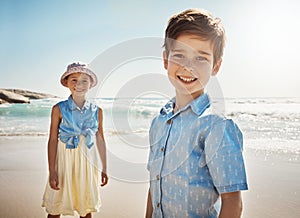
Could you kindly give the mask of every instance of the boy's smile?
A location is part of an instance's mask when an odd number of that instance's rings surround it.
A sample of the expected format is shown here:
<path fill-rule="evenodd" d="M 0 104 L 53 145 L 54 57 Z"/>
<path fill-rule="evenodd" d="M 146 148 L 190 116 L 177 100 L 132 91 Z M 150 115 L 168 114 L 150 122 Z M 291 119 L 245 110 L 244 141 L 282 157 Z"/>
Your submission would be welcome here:
<path fill-rule="evenodd" d="M 197 78 L 192 77 L 188 77 L 177 75 L 179 76 L 177 76 L 179 80 L 180 80 L 184 83 L 188 84 L 193 82 L 197 80 Z"/>
<path fill-rule="evenodd" d="M 213 67 L 213 49 L 210 41 L 205 39 L 205 41 L 198 36 L 189 34 L 182 34 L 172 43 L 172 47 L 169 52 L 168 57 L 166 57 L 166 53 L 164 53 L 164 64 L 165 68 L 168 72 L 168 76 L 170 81 L 176 90 L 176 95 L 180 94 L 187 95 L 192 95 L 193 99 L 199 96 L 204 92 L 205 87 L 208 82 L 211 75 L 215 75 L 217 73 L 219 66 L 215 70 Z"/>

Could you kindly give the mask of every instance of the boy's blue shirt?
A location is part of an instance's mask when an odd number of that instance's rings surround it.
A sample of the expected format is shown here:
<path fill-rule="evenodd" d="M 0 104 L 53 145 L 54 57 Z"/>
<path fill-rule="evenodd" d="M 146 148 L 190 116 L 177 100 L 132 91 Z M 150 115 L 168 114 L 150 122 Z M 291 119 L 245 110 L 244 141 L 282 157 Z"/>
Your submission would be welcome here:
<path fill-rule="evenodd" d="M 234 122 L 221 116 L 210 112 L 210 101 L 207 94 L 203 94 L 193 101 L 188 105 L 177 112 L 173 115 L 174 100 L 169 101 L 161 110 L 159 115 L 152 122 L 149 135 L 150 145 L 150 150 L 148 163 L 147 167 L 150 172 L 150 187 L 153 209 L 153 217 L 217 217 L 218 213 L 215 208 L 215 204 L 221 193 L 231 192 L 248 189 L 247 184 L 244 162 L 242 154 L 243 144 L 242 133 Z"/>

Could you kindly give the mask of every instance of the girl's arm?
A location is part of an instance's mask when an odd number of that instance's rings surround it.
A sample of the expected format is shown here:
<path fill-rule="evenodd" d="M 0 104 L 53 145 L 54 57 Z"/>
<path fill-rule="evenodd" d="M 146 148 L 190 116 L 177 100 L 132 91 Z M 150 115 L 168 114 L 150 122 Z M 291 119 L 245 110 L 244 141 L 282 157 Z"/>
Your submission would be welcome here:
<path fill-rule="evenodd" d="M 242 213 L 242 199 L 240 190 L 235 192 L 221 194 L 221 199 L 222 201 L 221 206 L 222 204 L 219 218 L 240 218 Z"/>
<path fill-rule="evenodd" d="M 49 177 L 49 182 L 50 186 L 52 189 L 59 190 L 58 185 L 59 184 L 58 177 L 56 169 L 56 157 L 58 141 L 58 132 L 59 124 L 61 120 L 61 114 L 58 105 L 54 105 L 52 109 L 51 116 L 50 132 L 49 136 L 48 145 L 48 157 Z"/>
<path fill-rule="evenodd" d="M 102 166 L 102 171 L 101 176 L 102 182 L 101 186 L 105 186 L 108 182 L 107 169 L 106 148 L 106 145 L 104 137 L 103 128 L 103 112 L 101 108 L 99 108 L 98 111 L 98 130 L 96 134 L 96 142 L 100 155 Z"/>

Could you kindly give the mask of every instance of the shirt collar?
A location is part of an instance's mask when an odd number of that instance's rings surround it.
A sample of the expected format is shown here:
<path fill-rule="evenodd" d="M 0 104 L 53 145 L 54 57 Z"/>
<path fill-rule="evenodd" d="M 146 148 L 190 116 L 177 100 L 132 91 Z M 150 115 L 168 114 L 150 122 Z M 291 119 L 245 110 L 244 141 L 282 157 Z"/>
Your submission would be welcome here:
<path fill-rule="evenodd" d="M 187 105 L 178 111 L 176 114 L 186 110 L 189 108 L 191 108 L 193 112 L 199 116 L 210 106 L 210 102 L 209 97 L 206 93 L 204 93 Z M 175 98 L 173 98 L 161 109 L 160 114 L 164 116 L 166 115 L 170 118 L 173 114 L 173 110 L 175 106 L 176 101 Z"/>
<path fill-rule="evenodd" d="M 85 100 L 85 102 L 82 108 L 83 109 L 81 109 L 77 106 L 72 98 L 71 94 L 68 98 L 69 109 L 70 108 L 72 110 L 76 110 L 76 109 L 80 110 L 86 109 L 88 110 L 90 106 L 90 102 L 87 100 Z"/>
<path fill-rule="evenodd" d="M 210 101 L 209 96 L 205 93 L 203 94 L 194 100 L 190 103 L 190 106 L 194 113 L 198 115 L 199 117 L 209 106 L 210 108 Z"/>
<path fill-rule="evenodd" d="M 175 104 L 175 100 L 174 98 L 172 99 L 160 110 L 160 114 L 164 116 L 167 115 L 172 114 L 173 112 L 173 111 Z"/>

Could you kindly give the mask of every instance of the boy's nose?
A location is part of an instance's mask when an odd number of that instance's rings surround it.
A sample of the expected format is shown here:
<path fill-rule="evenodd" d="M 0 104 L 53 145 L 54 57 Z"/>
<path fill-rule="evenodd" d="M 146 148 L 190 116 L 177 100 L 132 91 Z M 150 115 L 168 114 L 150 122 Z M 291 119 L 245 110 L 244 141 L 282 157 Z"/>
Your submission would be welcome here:
<path fill-rule="evenodd" d="M 186 59 L 184 65 L 183 63 L 183 68 L 189 71 L 194 71 L 194 66 L 192 60 L 188 59 Z"/>

